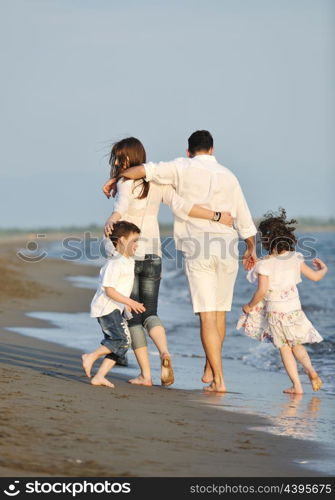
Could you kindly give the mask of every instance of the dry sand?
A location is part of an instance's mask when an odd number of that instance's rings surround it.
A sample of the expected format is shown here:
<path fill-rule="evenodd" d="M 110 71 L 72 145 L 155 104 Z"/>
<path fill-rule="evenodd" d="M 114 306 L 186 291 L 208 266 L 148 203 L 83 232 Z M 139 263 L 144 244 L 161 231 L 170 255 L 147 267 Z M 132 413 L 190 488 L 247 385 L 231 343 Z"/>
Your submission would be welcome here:
<path fill-rule="evenodd" d="M 35 264 L 23 262 L 16 257 L 15 250 L 23 241 L 3 238 L 0 242 L 0 294 L 1 298 L 0 377 L 0 476 L 6 476 L 193 476 L 227 477 L 236 476 L 321 476 L 316 472 L 304 469 L 292 461 L 302 456 L 318 459 L 320 452 L 313 443 L 286 438 L 248 429 L 249 426 L 265 426 L 269 423 L 259 417 L 228 412 L 195 402 L 197 392 L 166 389 L 156 386 L 151 388 L 135 387 L 126 383 L 126 376 L 116 375 L 112 377 L 117 386 L 114 390 L 91 386 L 81 371 L 80 351 L 3 330 L 7 326 L 45 326 L 45 322 L 24 316 L 27 311 L 87 312 L 92 295 L 92 290 L 75 288 L 64 278 L 76 275 L 96 275 L 97 269 L 60 260 L 46 260 Z"/>

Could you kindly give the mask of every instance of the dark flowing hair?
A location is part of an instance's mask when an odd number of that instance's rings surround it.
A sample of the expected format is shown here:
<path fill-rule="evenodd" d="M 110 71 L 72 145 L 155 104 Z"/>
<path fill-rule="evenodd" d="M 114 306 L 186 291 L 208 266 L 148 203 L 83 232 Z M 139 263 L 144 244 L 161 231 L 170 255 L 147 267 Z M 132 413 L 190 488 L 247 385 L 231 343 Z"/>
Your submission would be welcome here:
<path fill-rule="evenodd" d="M 117 142 L 113 144 L 111 151 L 109 163 L 111 167 L 110 177 L 118 177 L 124 169 L 134 166 L 140 165 L 146 162 L 146 153 L 143 145 L 137 138 L 129 137 Z M 142 199 L 147 197 L 149 191 L 150 183 L 142 179 L 143 187 L 137 199 Z M 116 160 L 118 160 L 118 165 L 114 165 Z"/>
<path fill-rule="evenodd" d="M 296 227 L 292 226 L 298 222 L 294 219 L 287 219 L 285 208 L 279 208 L 278 213 L 270 211 L 263 216 L 264 218 L 259 224 L 258 228 L 261 234 L 261 239 L 263 247 L 271 253 L 275 252 L 280 253 L 283 251 L 293 251 L 297 243 L 297 240 L 294 234 Z"/>

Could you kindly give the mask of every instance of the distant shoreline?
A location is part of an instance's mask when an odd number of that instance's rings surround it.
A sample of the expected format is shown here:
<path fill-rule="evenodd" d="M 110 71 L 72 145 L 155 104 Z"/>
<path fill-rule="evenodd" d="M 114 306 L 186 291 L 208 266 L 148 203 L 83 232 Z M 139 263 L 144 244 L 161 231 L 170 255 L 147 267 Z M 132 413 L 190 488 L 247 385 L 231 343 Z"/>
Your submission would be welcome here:
<path fill-rule="evenodd" d="M 22 238 L 33 239 L 38 235 L 44 235 L 54 241 L 60 238 L 71 235 L 74 236 L 81 236 L 85 233 L 90 233 L 90 236 L 100 238 L 103 232 L 103 227 L 96 226 L 81 227 L 74 226 L 59 228 L 36 228 L 22 229 L 18 228 L 8 229 L 0 229 L 0 239 L 4 240 L 7 239 L 14 241 L 18 239 L 22 240 Z M 335 232 L 335 224 L 297 224 L 297 232 L 303 233 L 314 232 Z M 173 225 L 166 225 L 162 224 L 160 227 L 160 232 L 163 237 L 173 235 Z"/>

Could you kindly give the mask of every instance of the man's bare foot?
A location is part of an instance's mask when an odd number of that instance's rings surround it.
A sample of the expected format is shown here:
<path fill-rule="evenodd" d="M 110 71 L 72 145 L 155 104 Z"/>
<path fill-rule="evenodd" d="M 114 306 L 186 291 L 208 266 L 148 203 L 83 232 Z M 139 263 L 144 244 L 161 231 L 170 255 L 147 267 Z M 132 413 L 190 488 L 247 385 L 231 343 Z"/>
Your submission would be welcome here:
<path fill-rule="evenodd" d="M 293 385 L 293 387 L 283 390 L 283 393 L 289 394 L 293 394 L 302 395 L 304 393 L 302 388 L 300 387 L 294 387 Z"/>
<path fill-rule="evenodd" d="M 323 385 L 323 383 L 319 376 L 318 376 L 317 372 L 313 371 L 314 372 L 309 373 L 309 377 L 313 390 L 314 391 L 316 392 L 320 390 Z"/>
<path fill-rule="evenodd" d="M 203 388 L 205 392 L 215 392 L 224 393 L 228 391 L 223 383 L 219 384 L 217 384 L 213 381 L 210 385 Z"/>
<path fill-rule="evenodd" d="M 213 373 L 211 368 L 209 364 L 207 362 L 204 369 L 204 373 L 201 379 L 203 383 L 211 383 L 213 380 Z"/>
<path fill-rule="evenodd" d="M 81 356 L 82 360 L 82 365 L 85 372 L 86 376 L 90 378 L 91 376 L 91 370 L 94 363 L 96 359 L 95 358 L 92 354 L 84 354 Z"/>
<path fill-rule="evenodd" d="M 128 380 L 129 383 L 134 385 L 151 386 L 153 385 L 152 381 L 153 380 L 144 378 L 142 375 L 139 375 L 138 377 Z"/>
<path fill-rule="evenodd" d="M 104 386 L 108 387 L 113 388 L 116 386 L 113 384 L 108 380 L 106 378 L 101 376 L 95 375 L 91 380 L 91 384 L 97 386 Z"/>

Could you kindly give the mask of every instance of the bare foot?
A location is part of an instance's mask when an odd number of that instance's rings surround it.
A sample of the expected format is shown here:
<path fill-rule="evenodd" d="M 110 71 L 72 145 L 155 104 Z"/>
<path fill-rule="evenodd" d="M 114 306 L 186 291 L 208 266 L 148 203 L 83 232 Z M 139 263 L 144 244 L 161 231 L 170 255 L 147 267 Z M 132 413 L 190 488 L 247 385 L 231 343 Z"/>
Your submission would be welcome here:
<path fill-rule="evenodd" d="M 174 374 L 172 366 L 171 358 L 169 354 L 163 354 L 161 358 L 161 384 L 164 386 L 169 386 L 173 384 L 174 382 Z"/>
<path fill-rule="evenodd" d="M 86 376 L 90 378 L 91 376 L 91 370 L 93 365 L 95 361 L 96 360 L 92 354 L 84 354 L 81 356 L 82 360 L 82 365 L 85 372 Z"/>
<path fill-rule="evenodd" d="M 283 393 L 290 394 L 298 394 L 302 395 L 304 393 L 301 387 L 294 387 L 293 385 L 293 387 L 283 390 Z"/>
<path fill-rule="evenodd" d="M 113 384 L 108 380 L 104 377 L 96 375 L 91 380 L 91 384 L 97 386 L 104 386 L 108 387 L 113 388 L 116 386 Z"/>
<path fill-rule="evenodd" d="M 213 380 L 213 373 L 211 368 L 209 364 L 206 363 L 204 370 L 204 373 L 201 379 L 203 383 L 211 383 Z"/>
<path fill-rule="evenodd" d="M 151 386 L 153 385 L 151 379 L 147 379 L 145 378 L 141 375 L 138 376 L 138 377 L 128 380 L 129 383 L 134 385 Z"/>
<path fill-rule="evenodd" d="M 314 371 L 310 373 L 309 376 L 313 390 L 314 391 L 316 392 L 320 390 L 323 385 L 323 382 L 315 371 Z"/>
<path fill-rule="evenodd" d="M 210 385 L 203 388 L 205 392 L 217 392 L 224 393 L 228 391 L 223 383 L 219 384 L 217 384 L 213 381 Z"/>

